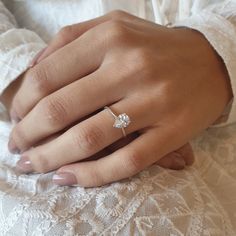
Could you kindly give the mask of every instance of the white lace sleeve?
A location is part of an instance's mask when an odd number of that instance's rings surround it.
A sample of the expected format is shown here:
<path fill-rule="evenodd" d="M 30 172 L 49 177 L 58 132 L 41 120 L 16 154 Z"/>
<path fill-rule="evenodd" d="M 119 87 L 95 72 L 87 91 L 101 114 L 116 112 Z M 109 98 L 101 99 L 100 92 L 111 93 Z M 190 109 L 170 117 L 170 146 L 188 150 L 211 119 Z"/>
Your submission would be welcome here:
<path fill-rule="evenodd" d="M 33 32 L 26 29 L 21 29 L 17 28 L 17 24 L 12 14 L 7 10 L 1 0 L 0 3 L 0 95 L 8 85 L 27 69 L 27 67 L 33 58 L 41 49 L 45 47 L 45 43 Z"/>
<path fill-rule="evenodd" d="M 235 98 L 236 95 L 236 4 L 235 0 L 229 0 L 227 1 L 221 1 L 221 3 L 213 4 L 204 4 L 200 5 L 196 4 L 193 4 L 190 17 L 187 18 L 182 21 L 175 23 L 175 26 L 186 26 L 192 28 L 201 32 L 211 44 L 216 51 L 222 58 L 225 64 L 229 74 L 231 81 L 232 89 Z M 236 121 L 236 102 L 234 97 L 232 104 L 231 111 L 227 114 L 226 121 L 223 125 L 227 125 Z"/>

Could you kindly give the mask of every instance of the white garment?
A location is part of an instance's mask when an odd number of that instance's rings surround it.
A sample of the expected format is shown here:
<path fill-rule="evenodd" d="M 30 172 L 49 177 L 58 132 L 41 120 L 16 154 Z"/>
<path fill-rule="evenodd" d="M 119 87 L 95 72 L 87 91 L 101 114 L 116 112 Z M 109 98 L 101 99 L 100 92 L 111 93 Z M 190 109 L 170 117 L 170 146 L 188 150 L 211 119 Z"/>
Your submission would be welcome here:
<path fill-rule="evenodd" d="M 197 162 L 193 167 L 182 171 L 176 171 L 164 170 L 156 166 L 151 167 L 131 179 L 99 188 L 90 189 L 63 187 L 54 186 L 51 181 L 52 173 L 41 175 L 20 175 L 15 171 L 14 166 L 19 157 L 9 154 L 7 147 L 7 141 L 11 126 L 6 120 L 6 112 L 1 113 L 0 131 L 0 236 L 29 235 L 157 235 L 163 236 L 168 235 L 236 235 L 236 125 L 222 128 L 215 128 L 207 131 L 193 142 Z M 164 24 L 185 25 L 196 29 L 202 32 L 223 59 L 229 72 L 233 90 L 236 95 L 236 4 L 234 0 L 153 0 L 152 3 L 144 0 L 10 0 L 3 1 L 13 15 L 6 9 L 0 1 L 0 93 L 25 70 L 36 53 L 45 46 L 44 42 L 48 42 L 59 29 L 63 26 L 92 18 L 116 8 L 125 10 L 144 18 L 155 19 L 157 23 Z M 228 123 L 236 120 L 236 106 L 234 102 Z M 22 29 L 17 28 L 15 18 Z"/>

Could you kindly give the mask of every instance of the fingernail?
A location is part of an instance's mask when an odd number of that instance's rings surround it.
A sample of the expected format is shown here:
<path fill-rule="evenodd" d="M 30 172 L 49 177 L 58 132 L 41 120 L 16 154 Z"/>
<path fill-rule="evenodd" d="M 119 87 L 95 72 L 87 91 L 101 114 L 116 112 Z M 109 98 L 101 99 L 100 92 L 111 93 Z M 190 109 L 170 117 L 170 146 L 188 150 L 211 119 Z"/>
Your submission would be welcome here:
<path fill-rule="evenodd" d="M 63 173 L 58 173 L 53 176 L 53 182 L 58 185 L 62 185 L 63 186 L 68 185 L 68 186 L 77 184 L 77 180 L 74 174 L 66 172 L 61 172 Z"/>
<path fill-rule="evenodd" d="M 185 165 L 186 165 L 184 160 L 182 156 L 175 156 L 172 160 L 172 165 L 176 168 L 174 169 L 179 170 L 184 169 Z"/>
<path fill-rule="evenodd" d="M 20 121 L 20 119 L 14 110 L 11 110 L 10 112 L 10 116 L 13 123 L 19 123 Z"/>
<path fill-rule="evenodd" d="M 44 52 L 46 51 L 47 47 L 45 47 L 45 48 L 38 52 L 38 54 L 36 54 L 36 55 L 32 61 L 30 63 L 28 67 L 31 68 L 33 67 L 40 62 L 40 59 Z"/>
<path fill-rule="evenodd" d="M 28 173 L 33 172 L 33 170 L 31 162 L 27 156 L 22 155 L 19 161 L 17 162 L 16 167 L 18 170 L 19 171 L 23 173 Z"/>
<path fill-rule="evenodd" d="M 20 152 L 20 150 L 17 146 L 12 138 L 11 137 L 8 143 L 8 150 L 13 154 L 19 154 Z"/>

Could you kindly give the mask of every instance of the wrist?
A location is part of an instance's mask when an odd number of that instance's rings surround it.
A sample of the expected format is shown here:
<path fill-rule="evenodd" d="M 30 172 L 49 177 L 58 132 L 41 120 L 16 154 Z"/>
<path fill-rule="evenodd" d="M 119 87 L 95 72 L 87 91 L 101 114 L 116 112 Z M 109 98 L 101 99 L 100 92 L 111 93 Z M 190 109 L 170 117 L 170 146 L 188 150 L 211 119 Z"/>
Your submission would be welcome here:
<path fill-rule="evenodd" d="M 208 40 L 203 33 L 197 30 L 191 28 L 185 27 L 175 27 L 174 30 L 178 31 L 180 32 L 175 32 L 185 39 L 186 47 L 190 45 L 190 50 L 192 51 L 193 55 L 198 56 L 201 61 L 204 57 L 206 61 L 205 67 L 211 67 L 211 74 L 208 76 L 217 83 L 218 87 L 222 88 L 221 92 L 221 97 L 225 102 L 225 107 L 229 105 L 233 98 L 233 93 L 230 79 L 228 71 L 223 59 Z M 205 73 L 205 68 L 203 67 L 198 69 L 202 71 L 202 73 Z"/>

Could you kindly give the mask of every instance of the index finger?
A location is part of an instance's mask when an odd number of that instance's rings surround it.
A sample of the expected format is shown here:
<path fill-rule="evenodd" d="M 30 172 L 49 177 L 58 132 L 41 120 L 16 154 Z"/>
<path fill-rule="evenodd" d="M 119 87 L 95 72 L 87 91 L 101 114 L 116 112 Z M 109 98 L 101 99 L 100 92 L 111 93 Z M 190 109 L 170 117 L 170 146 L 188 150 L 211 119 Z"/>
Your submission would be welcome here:
<path fill-rule="evenodd" d="M 91 20 L 76 24 L 66 26 L 62 28 L 56 36 L 49 44 L 47 48 L 40 54 L 38 58 L 35 59 L 31 66 L 33 66 L 41 61 L 59 49 L 63 47 L 69 43 L 73 41 L 82 35 L 90 29 L 98 25 L 110 20 L 115 19 L 129 20 L 130 16 L 129 14 L 120 10 L 115 10 L 111 12 L 102 16 L 95 18 Z"/>

